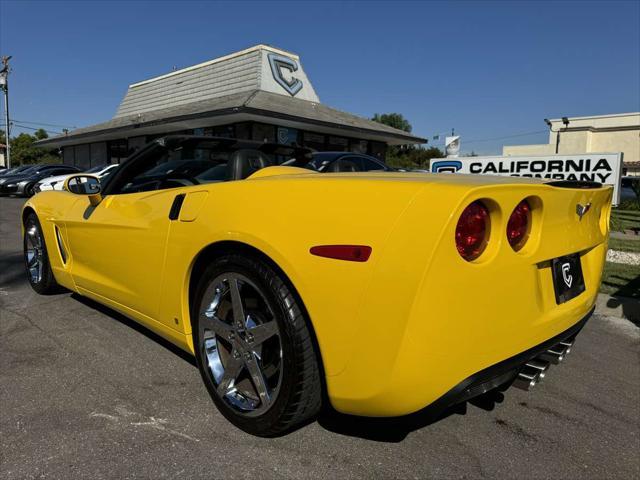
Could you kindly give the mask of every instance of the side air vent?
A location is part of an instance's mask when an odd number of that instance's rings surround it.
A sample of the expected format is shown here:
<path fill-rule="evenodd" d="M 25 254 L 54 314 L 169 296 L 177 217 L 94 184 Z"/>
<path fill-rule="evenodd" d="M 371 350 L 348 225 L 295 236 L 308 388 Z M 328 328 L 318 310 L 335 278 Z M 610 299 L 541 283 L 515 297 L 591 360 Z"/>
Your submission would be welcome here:
<path fill-rule="evenodd" d="M 66 264 L 67 260 L 67 255 L 59 228 L 55 225 L 55 230 L 58 247 L 61 258 L 63 263 Z"/>
<path fill-rule="evenodd" d="M 589 181 L 583 181 L 561 180 L 556 181 L 547 182 L 547 186 L 548 185 L 561 188 L 582 189 L 594 189 L 601 188 L 602 184 L 597 182 Z"/>

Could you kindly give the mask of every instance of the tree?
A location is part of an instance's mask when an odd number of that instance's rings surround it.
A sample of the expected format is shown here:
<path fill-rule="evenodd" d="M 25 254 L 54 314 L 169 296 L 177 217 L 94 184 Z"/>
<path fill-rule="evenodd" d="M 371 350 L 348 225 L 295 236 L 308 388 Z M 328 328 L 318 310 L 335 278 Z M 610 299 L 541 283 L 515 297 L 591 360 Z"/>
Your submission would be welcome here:
<path fill-rule="evenodd" d="M 443 158 L 445 155 L 438 147 L 430 147 L 426 148 L 419 146 L 407 145 L 409 146 L 389 146 L 387 150 L 386 163 L 391 166 L 396 168 L 417 169 L 429 169 L 431 158 Z M 381 114 L 376 113 L 371 120 L 408 132 L 412 132 L 412 127 L 408 120 L 401 114 L 397 113 Z"/>
<path fill-rule="evenodd" d="M 11 162 L 13 166 L 18 165 L 44 163 L 61 163 L 61 158 L 56 149 L 47 149 L 33 145 L 37 141 L 48 137 L 47 133 L 41 129 L 32 134 L 22 133 L 17 136 L 10 139 L 11 153 Z"/>
<path fill-rule="evenodd" d="M 35 138 L 38 140 L 42 140 L 47 138 L 49 137 L 48 133 L 43 129 L 41 128 L 37 130 L 36 130 L 34 134 Z"/>
<path fill-rule="evenodd" d="M 408 120 L 405 119 L 402 114 L 397 113 L 381 114 L 375 113 L 372 120 L 378 123 L 381 123 L 397 129 L 402 130 L 409 133 L 412 131 L 412 127 Z"/>

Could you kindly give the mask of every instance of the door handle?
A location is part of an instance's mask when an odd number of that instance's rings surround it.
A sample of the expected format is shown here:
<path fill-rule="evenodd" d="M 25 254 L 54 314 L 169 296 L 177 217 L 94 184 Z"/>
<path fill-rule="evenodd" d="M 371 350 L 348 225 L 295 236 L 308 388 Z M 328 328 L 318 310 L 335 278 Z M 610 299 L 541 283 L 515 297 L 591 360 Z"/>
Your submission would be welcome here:
<path fill-rule="evenodd" d="M 172 204 L 168 215 L 170 220 L 175 220 L 179 218 L 180 210 L 181 210 L 186 194 L 178 194 L 174 199 Z"/>

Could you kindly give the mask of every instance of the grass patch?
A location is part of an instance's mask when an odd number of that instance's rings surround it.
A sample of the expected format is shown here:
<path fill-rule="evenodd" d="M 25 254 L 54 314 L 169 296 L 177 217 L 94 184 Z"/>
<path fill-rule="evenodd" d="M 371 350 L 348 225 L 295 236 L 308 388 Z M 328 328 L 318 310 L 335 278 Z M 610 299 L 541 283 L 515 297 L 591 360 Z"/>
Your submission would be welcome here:
<path fill-rule="evenodd" d="M 637 239 L 623 239 L 611 237 L 609 239 L 609 249 L 628 252 L 635 252 L 640 253 L 640 235 Z"/>
<path fill-rule="evenodd" d="M 640 211 L 627 210 L 613 209 L 611 213 L 611 219 L 610 224 L 611 230 L 616 231 L 622 231 L 626 229 L 636 228 L 640 227 Z"/>
<path fill-rule="evenodd" d="M 602 282 L 600 291 L 604 293 L 626 297 L 637 298 L 640 290 L 640 266 L 606 262 L 604 269 Z"/>
<path fill-rule="evenodd" d="M 620 202 L 619 207 L 620 208 L 626 210 L 630 210 L 639 211 L 640 209 L 640 200 L 632 199 L 625 199 Z"/>

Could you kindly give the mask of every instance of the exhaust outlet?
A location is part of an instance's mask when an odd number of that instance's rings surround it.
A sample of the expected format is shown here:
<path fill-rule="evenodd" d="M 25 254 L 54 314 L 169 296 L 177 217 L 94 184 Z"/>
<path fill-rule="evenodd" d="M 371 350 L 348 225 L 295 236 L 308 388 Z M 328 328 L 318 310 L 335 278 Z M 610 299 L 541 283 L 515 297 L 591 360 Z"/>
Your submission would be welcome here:
<path fill-rule="evenodd" d="M 558 344 L 540 355 L 539 355 L 538 359 L 544 361 L 551 363 L 556 365 L 563 361 L 565 356 L 567 353 L 567 347 Z"/>
<path fill-rule="evenodd" d="M 540 380 L 544 379 L 546 375 L 546 371 L 550 368 L 550 362 L 542 361 L 537 359 L 533 359 L 526 363 L 526 367 L 539 371 L 539 376 Z"/>
<path fill-rule="evenodd" d="M 528 391 L 536 385 L 540 379 L 540 371 L 536 369 L 525 366 L 518 374 L 518 375 L 512 384 L 516 387 Z"/>
<path fill-rule="evenodd" d="M 572 349 L 573 342 L 561 342 L 557 345 L 560 347 L 564 347 L 565 349 L 565 355 L 569 354 L 571 351 L 571 347 Z"/>

